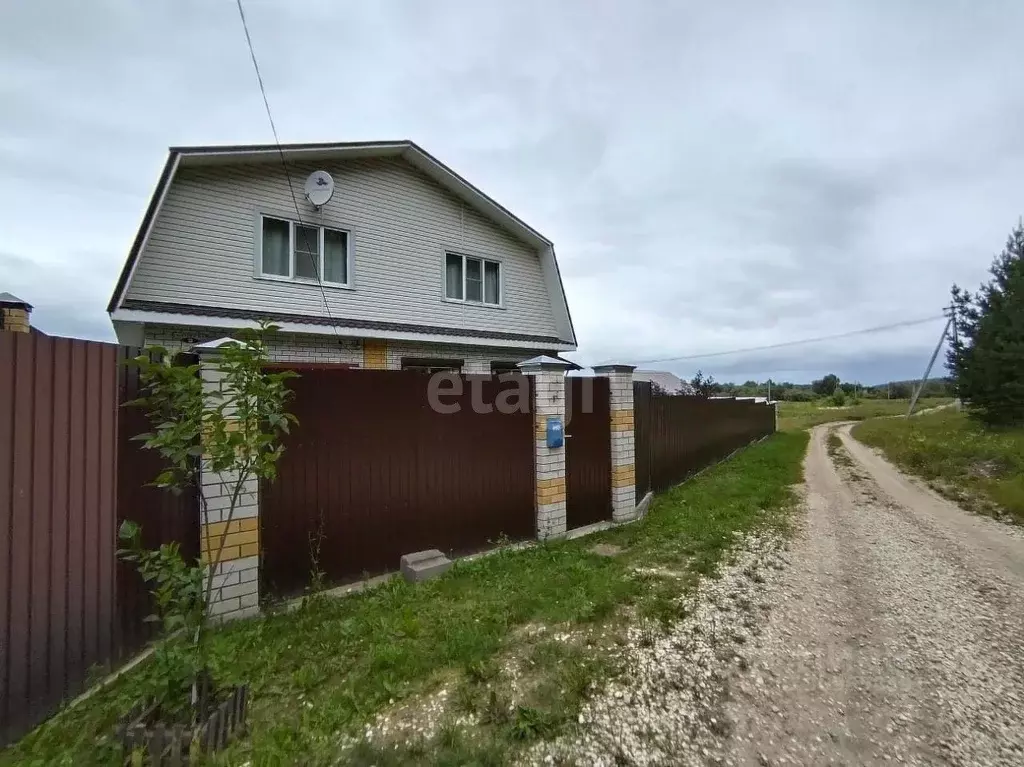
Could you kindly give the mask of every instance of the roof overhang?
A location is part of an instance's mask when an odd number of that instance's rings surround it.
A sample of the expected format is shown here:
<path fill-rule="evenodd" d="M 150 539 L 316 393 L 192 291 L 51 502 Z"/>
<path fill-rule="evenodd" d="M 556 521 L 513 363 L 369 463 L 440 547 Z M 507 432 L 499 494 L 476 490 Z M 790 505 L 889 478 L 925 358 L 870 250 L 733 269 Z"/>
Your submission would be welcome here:
<path fill-rule="evenodd" d="M 367 158 L 400 157 L 487 218 L 546 256 L 553 271 L 552 282 L 556 283 L 561 306 L 551 308 L 560 314 L 564 312 L 563 318 L 575 348 L 575 334 L 552 242 L 436 158 L 410 140 L 397 141 L 207 146 L 170 147 L 166 162 L 114 290 L 107 308 L 108 313 L 113 313 L 121 304 L 139 256 L 148 241 L 149 235 L 174 176 L 179 168 L 208 165 L 271 163 L 325 160 L 330 161 Z"/>
<path fill-rule="evenodd" d="M 162 308 L 154 302 L 128 302 L 125 306 L 110 313 L 111 320 L 121 327 L 125 322 L 134 325 L 166 325 L 233 330 L 244 328 L 258 328 L 261 320 L 269 320 L 282 332 L 336 337 L 344 339 L 366 338 L 552 351 L 574 351 L 575 345 L 553 337 L 533 336 L 508 333 L 491 333 L 455 328 L 421 326 L 352 320 L 336 318 L 328 324 L 322 317 L 222 310 L 211 307 L 182 307 L 171 305 Z"/>

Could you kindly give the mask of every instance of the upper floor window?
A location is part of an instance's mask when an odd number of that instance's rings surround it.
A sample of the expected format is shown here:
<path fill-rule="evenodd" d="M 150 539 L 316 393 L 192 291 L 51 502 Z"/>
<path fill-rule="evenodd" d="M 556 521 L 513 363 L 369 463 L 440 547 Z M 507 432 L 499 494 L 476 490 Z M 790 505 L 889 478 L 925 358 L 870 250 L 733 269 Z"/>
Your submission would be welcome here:
<path fill-rule="evenodd" d="M 349 232 L 322 227 L 304 225 L 291 221 L 262 215 L 261 229 L 260 274 L 264 276 L 302 280 L 317 280 L 318 276 L 323 283 L 342 286 L 349 286 L 349 257 L 350 241 Z"/>
<path fill-rule="evenodd" d="M 456 254 L 448 253 L 446 257 L 446 270 L 445 279 L 447 299 L 452 300 L 497 305 L 501 305 L 501 284 L 500 263 Z"/>

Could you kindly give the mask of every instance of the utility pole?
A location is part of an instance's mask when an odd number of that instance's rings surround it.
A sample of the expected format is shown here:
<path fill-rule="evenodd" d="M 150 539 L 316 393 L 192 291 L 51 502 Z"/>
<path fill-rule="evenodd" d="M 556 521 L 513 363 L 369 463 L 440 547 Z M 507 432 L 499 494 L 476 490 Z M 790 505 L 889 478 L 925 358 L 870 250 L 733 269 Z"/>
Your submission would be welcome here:
<path fill-rule="evenodd" d="M 952 326 L 952 332 L 954 349 L 959 346 L 959 340 L 958 327 L 955 303 L 951 303 L 949 307 L 950 319 Z M 955 411 L 960 412 L 962 408 L 962 403 L 959 397 L 955 397 L 954 400 Z"/>
<path fill-rule="evenodd" d="M 771 400 L 771 379 L 769 378 L 767 382 L 767 400 L 770 404 Z"/>
<path fill-rule="evenodd" d="M 950 316 L 943 330 L 938 343 L 935 348 L 932 354 L 927 367 L 914 392 L 907 413 L 907 417 L 911 416 L 915 407 L 924 385 L 928 377 L 944 341 L 953 321 L 952 315 Z"/>

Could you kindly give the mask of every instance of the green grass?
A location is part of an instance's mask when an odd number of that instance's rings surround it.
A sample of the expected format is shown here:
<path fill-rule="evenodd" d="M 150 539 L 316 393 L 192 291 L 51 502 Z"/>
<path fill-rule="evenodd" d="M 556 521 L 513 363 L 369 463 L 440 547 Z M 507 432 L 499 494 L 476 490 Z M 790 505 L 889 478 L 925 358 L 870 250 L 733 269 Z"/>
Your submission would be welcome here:
<path fill-rule="evenodd" d="M 779 402 L 779 429 L 785 431 L 805 429 L 824 423 L 834 421 L 862 420 L 884 416 L 905 414 L 909 406 L 909 400 L 885 400 L 865 399 L 854 405 L 849 405 L 839 408 L 832 406 L 828 399 L 811 402 Z M 950 402 L 950 399 L 929 398 L 919 400 L 916 409 L 922 410 Z"/>
<path fill-rule="evenodd" d="M 411 742 L 385 754 L 368 747 L 348 756 L 356 763 L 401 764 L 502 764 L 530 739 L 550 737 L 573 722 L 592 682 L 615 672 L 598 645 L 551 646 L 545 638 L 524 640 L 523 626 L 536 624 L 595 635 L 624 621 L 624 606 L 667 622 L 679 617 L 678 595 L 716 567 L 734 540 L 734 533 L 765 525 L 785 527 L 794 496 L 791 485 L 800 481 L 806 433 L 776 434 L 695 479 L 655 498 L 645 520 L 578 540 L 552 543 L 456 564 L 444 577 L 415 586 L 396 579 L 369 591 L 342 599 L 317 598 L 299 611 L 224 626 L 212 636 L 215 677 L 251 685 L 250 733 L 217 761 L 232 764 L 337 764 L 341 735 L 355 734 L 380 711 L 446 681 L 456 684 L 456 701 L 486 720 L 473 738 L 447 727 L 434 742 Z M 117 755 L 109 736 L 116 719 L 153 683 L 151 665 L 144 665 L 43 726 L 0 755 L 0 764 L 79 765 L 114 763 Z M 498 660 L 516 657 L 536 681 L 515 710 L 501 715 L 508 690 Z M 637 577 L 635 566 L 670 568 L 685 575 L 682 580 Z M 624 552 L 611 558 L 589 552 L 600 541 L 621 547 Z"/>
<path fill-rule="evenodd" d="M 1024 524 L 1024 429 L 1008 430 L 990 429 L 971 420 L 964 414 L 950 409 L 910 419 L 890 419 L 867 422 L 854 427 L 854 436 L 867 444 L 880 448 L 892 462 L 909 472 L 925 479 L 939 492 L 973 511 Z"/>

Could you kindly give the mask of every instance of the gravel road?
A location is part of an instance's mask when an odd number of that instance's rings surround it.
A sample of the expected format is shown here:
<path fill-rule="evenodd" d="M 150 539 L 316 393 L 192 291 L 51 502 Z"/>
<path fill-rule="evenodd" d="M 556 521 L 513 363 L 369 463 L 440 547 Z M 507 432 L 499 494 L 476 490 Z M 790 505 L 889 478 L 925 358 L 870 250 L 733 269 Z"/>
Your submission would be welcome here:
<path fill-rule="evenodd" d="M 772 609 L 746 653 L 747 670 L 732 675 L 726 709 L 731 727 L 710 761 L 728 764 L 781 765 L 949 764 L 966 765 L 1024 765 L 1024 537 L 1019 530 L 967 513 L 903 475 L 849 435 L 849 425 L 837 427 L 845 449 L 834 462 L 826 448 L 830 425 L 814 428 L 805 466 L 807 513 L 806 526 L 788 553 L 790 567 L 769 576 L 767 593 Z"/>

